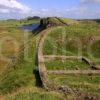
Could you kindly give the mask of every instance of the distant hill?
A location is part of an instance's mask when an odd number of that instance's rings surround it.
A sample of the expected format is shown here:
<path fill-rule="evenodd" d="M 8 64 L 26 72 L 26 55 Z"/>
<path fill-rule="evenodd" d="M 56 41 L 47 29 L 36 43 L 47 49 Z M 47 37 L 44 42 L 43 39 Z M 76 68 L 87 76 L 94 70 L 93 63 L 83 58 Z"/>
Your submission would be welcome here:
<path fill-rule="evenodd" d="M 34 16 L 32 17 L 28 17 L 27 20 L 32 20 L 34 19 L 37 20 L 41 18 L 38 16 Z"/>
<path fill-rule="evenodd" d="M 48 27 L 57 26 L 65 26 L 63 25 L 67 26 L 75 24 L 78 24 L 78 21 L 73 19 L 62 18 L 54 17 L 47 17 L 49 18 L 45 18 L 41 19 L 40 24 L 40 26 Z"/>

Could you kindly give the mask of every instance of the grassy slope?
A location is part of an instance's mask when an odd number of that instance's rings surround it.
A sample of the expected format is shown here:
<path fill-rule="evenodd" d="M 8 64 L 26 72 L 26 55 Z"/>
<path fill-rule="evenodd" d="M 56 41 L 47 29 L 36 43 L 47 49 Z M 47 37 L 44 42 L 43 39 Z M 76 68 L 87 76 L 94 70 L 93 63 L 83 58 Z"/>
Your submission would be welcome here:
<path fill-rule="evenodd" d="M 80 23 L 77 21 L 77 20 L 65 18 L 60 18 L 63 22 L 69 25 L 75 25 L 76 23 L 76 25 Z"/>
<path fill-rule="evenodd" d="M 5 58 L 6 56 L 7 60 L 1 59 L 0 60 L 0 70 L 2 70 L 10 63 L 12 59 L 19 55 L 19 53 L 16 53 L 22 48 L 20 47 L 24 44 L 25 34 L 29 34 L 28 35 L 29 38 L 32 33 L 27 32 L 29 33 L 27 33 L 23 31 L 18 29 L 18 28 L 15 27 L 17 26 L 26 25 L 34 23 L 39 23 L 39 20 L 34 20 L 36 19 L 30 20 L 28 21 L 27 19 L 23 19 L 21 20 L 7 20 L 1 21 L 0 19 L 0 39 L 1 45 L 0 50 L 1 48 L 1 53 Z M 15 43 L 19 46 L 17 47 L 18 48 L 14 47 L 14 44 Z"/>
<path fill-rule="evenodd" d="M 25 45 L 25 47 L 29 47 L 29 58 L 31 58 L 31 60 L 29 61 L 25 61 L 23 58 L 23 53 L 20 53 L 19 60 L 18 58 L 16 64 L 12 65 L 9 66 L 11 67 L 4 72 L 6 73 L 1 76 L 3 77 L 0 77 L 0 94 L 2 95 L 4 94 L 7 99 L 8 100 L 16 100 L 16 99 L 20 100 L 24 99 L 26 100 L 35 99 L 40 100 L 41 97 L 42 99 L 43 100 L 59 100 L 63 99 L 64 100 L 64 98 L 62 94 L 60 94 L 52 92 L 48 92 L 43 89 L 39 86 L 41 86 L 40 82 L 41 83 L 37 72 L 36 69 L 37 66 L 35 60 L 36 62 L 36 58 L 37 44 L 41 34 L 36 35 L 38 36 L 33 37 L 28 45 Z M 80 24 L 79 26 L 71 25 L 73 26 L 66 27 L 61 27 L 59 30 L 58 28 L 55 30 L 51 32 L 53 33 L 49 36 L 52 36 L 54 39 L 55 40 L 59 34 L 60 37 L 61 30 L 65 29 L 66 28 L 68 31 L 68 35 L 73 36 L 77 34 L 77 36 L 81 37 L 83 35 L 79 33 L 82 32 L 84 35 L 84 39 L 86 37 L 85 35 L 89 33 L 87 33 L 85 34 L 83 33 L 88 32 L 93 32 L 93 34 L 94 34 L 93 30 L 97 30 L 94 32 L 98 33 L 99 31 L 97 26 L 94 27 L 95 23 L 94 25 L 93 23 L 92 30 L 91 29 L 89 25 L 85 24 L 87 25 Z M 51 54 L 52 50 L 51 52 L 52 47 L 49 45 L 48 44 L 48 42 L 46 42 L 47 44 L 45 47 L 44 53 L 47 54 Z M 20 37 L 20 33 L 20 31 L 18 36 L 18 33 L 17 31 L 17 34 L 13 36 L 19 37 L 18 39 L 21 40 Z M 69 48 L 71 54 L 73 54 L 72 52 L 74 52 L 74 55 L 76 54 L 75 51 L 71 50 L 71 48 Z M 69 76 L 68 80 L 70 84 L 70 78 L 74 79 L 71 77 L 73 76 Z M 62 54 L 62 52 L 63 51 L 57 50 L 59 51 L 58 54 Z M 66 83 L 66 82 L 65 78 L 64 81 L 61 81 Z M 53 64 L 57 64 L 60 62 L 56 61 L 58 62 Z M 11 31 L 16 29 L 12 28 Z M 10 28 L 8 28 L 4 30 L 6 30 L 6 31 Z M 64 55 L 65 53 L 65 49 L 63 53 Z M 7 93 L 12 93 L 8 95 L 7 94 Z M 47 64 L 50 66 L 51 66 L 51 64 Z M 53 79 L 52 76 L 51 77 L 50 75 L 51 79 Z M 12 24 L 15 26 L 15 23 Z M 14 34 L 10 34 L 11 36 Z M 69 51 L 67 54 L 69 55 Z M 60 44 L 59 47 L 58 49 L 60 48 Z M 72 95 L 70 99 L 69 100 L 72 98 Z M 9 27 L 11 25 L 10 23 Z M 52 43 L 54 43 L 53 40 Z M 76 80 L 75 77 L 74 80 Z M 59 82 L 59 81 L 56 82 L 60 83 Z M 16 30 L 18 31 L 19 31 L 20 30 Z M 20 43 L 22 43 L 21 41 Z M 49 61 L 48 63 L 50 63 Z M 58 79 L 59 79 L 58 77 L 57 81 Z M 98 80 L 97 78 L 96 80 Z M 61 82 L 60 84 L 62 84 Z M 84 30 L 85 29 L 87 30 Z M 22 31 L 21 32 L 22 34 Z"/>
<path fill-rule="evenodd" d="M 100 76 L 96 75 L 92 76 L 93 75 L 49 75 L 50 81 L 51 79 L 53 83 L 60 85 L 66 86 L 70 88 L 75 89 L 73 88 L 79 89 L 84 92 L 86 91 L 88 93 L 95 94 L 93 95 L 98 95 L 99 97 L 100 91 Z"/>
<path fill-rule="evenodd" d="M 0 70 L 3 70 L 12 59 L 13 58 L 17 56 L 17 51 L 18 53 L 19 47 L 23 44 L 24 36 L 24 32 L 20 30 L 19 30 L 15 27 L 14 26 L 12 27 L 4 25 L 6 26 L 2 26 L 2 24 L 0 24 L 0 41 L 1 45 L 0 50 L 1 48 L 1 54 L 8 59 L 10 60 L 8 60 L 0 59 Z M 17 47 L 15 51 L 14 42 L 14 41 L 18 44 L 18 49 Z"/>
<path fill-rule="evenodd" d="M 46 65 L 48 70 L 58 70 L 71 69 L 88 69 L 91 67 L 84 62 L 79 60 L 66 60 L 68 61 L 64 60 L 66 61 L 58 60 L 51 60 L 53 61 L 49 61 L 45 62 Z"/>
<path fill-rule="evenodd" d="M 17 83 L 19 83 L 20 80 L 17 82 L 16 82 L 15 81 L 15 79 L 19 78 L 21 79 L 22 78 L 21 75 L 23 76 L 25 73 L 25 71 L 27 71 L 28 74 L 29 70 L 33 70 L 32 69 L 28 69 L 28 66 L 27 68 L 25 67 L 27 70 L 21 70 L 24 69 L 21 67 L 25 65 L 24 64 L 27 66 L 27 65 L 29 66 L 28 64 L 26 65 L 25 63 L 27 62 L 22 62 L 23 61 L 22 56 L 23 58 L 23 53 L 20 53 L 19 51 L 22 47 L 22 46 L 24 43 L 24 34 L 27 34 L 23 31 L 22 31 L 15 27 L 16 21 L 5 21 L 1 23 L 0 26 L 0 38 L 2 39 L 6 37 L 7 37 L 7 41 L 6 39 L 5 44 L 2 45 L 5 47 L 2 47 L 2 54 L 6 57 L 10 59 L 8 63 L 8 59 L 6 62 L 5 69 L 3 64 L 4 60 L 3 58 L 0 63 L 1 63 L 1 66 L 0 67 L 6 75 L 1 75 L 1 76 L 0 80 L 6 77 L 7 77 L 5 81 L 4 79 L 1 83 L 0 81 L 0 92 L 1 90 L 3 94 L 4 91 L 4 93 L 9 91 L 13 88 L 17 87 L 13 85 L 17 84 L 19 88 L 20 84 L 19 86 Z M 17 55 L 15 55 L 14 48 L 14 46 L 13 41 L 12 41 L 8 39 L 13 38 L 18 44 L 18 50 L 16 51 Z M 19 63 L 15 65 L 14 63 L 13 65 L 14 61 L 12 63 L 12 61 L 15 57 L 15 61 L 18 56 L 19 59 L 15 62 L 17 63 Z M 29 37 L 32 33 L 28 33 Z M 17 69 L 14 72 L 13 69 L 15 68 Z M 8 71 L 9 70 L 11 70 L 9 74 Z M 8 69 L 9 65 L 11 67 Z M 23 78 L 22 82 L 24 80 L 24 76 Z M 21 65 L 20 63 L 21 61 L 22 63 Z M 20 68 L 17 68 L 18 67 L 20 66 Z M 24 23 L 23 21 L 22 23 Z M 28 25 L 28 22 L 27 23 Z M 20 23 L 19 24 L 20 26 Z M 22 84 L 23 86 L 23 83 Z M 15 84 L 14 83 L 15 82 L 15 83 Z"/>
<path fill-rule="evenodd" d="M 89 49 L 87 49 L 89 41 L 91 38 L 96 36 L 99 37 L 100 35 L 100 24 L 92 21 L 86 22 L 82 21 L 77 24 L 76 24 L 69 26 L 57 28 L 50 33 L 49 34 L 45 41 L 44 50 L 44 54 L 47 55 L 52 55 L 54 54 L 59 55 L 76 56 L 78 55 L 78 49 L 77 47 L 80 42 L 79 40 L 78 45 L 74 40 L 76 37 L 76 40 L 80 39 L 82 43 L 82 55 L 90 59 L 95 62 L 96 62 L 97 65 L 100 65 L 100 45 L 100 41 L 93 42 L 95 43 L 91 47 L 92 54 L 90 51 L 86 51 Z M 100 76 L 98 75 L 96 76 L 95 74 L 94 76 L 90 75 L 84 76 L 86 75 L 80 76 L 82 75 L 76 76 L 72 76 L 54 75 L 54 77 L 53 78 L 51 74 L 50 78 L 54 83 L 58 83 L 66 86 L 67 85 L 74 88 L 79 88 L 83 90 L 83 91 L 87 91 L 94 94 L 99 95 L 100 91 Z M 77 69 L 75 68 L 82 69 L 87 69 L 90 67 L 84 63 L 83 63 L 79 61 L 78 62 L 74 60 L 75 61 L 64 60 L 66 61 L 55 60 L 51 60 L 53 61 L 47 61 L 46 64 L 47 69 L 53 70 L 60 69 Z M 90 55 L 93 55 L 93 58 L 90 57 Z M 64 40 L 62 39 L 64 35 Z M 73 80 L 70 80 L 71 79 Z"/>
<path fill-rule="evenodd" d="M 56 93 L 52 92 L 48 92 L 41 88 L 41 84 L 38 73 L 36 70 L 37 65 L 36 64 L 36 58 L 37 48 L 36 48 L 38 43 L 39 37 L 40 39 L 40 34 L 34 37 L 31 37 L 30 42 L 24 46 L 26 47 L 24 48 L 28 48 L 28 58 L 29 56 L 28 60 L 25 60 L 24 58 L 24 54 L 26 51 L 23 54 L 23 51 L 20 52 L 18 56 L 18 59 L 16 59 L 16 63 L 14 64 L 10 64 L 8 69 L 8 65 L 3 74 L 3 75 L 0 76 L 0 90 L 1 98 L 6 97 L 7 100 L 14 100 L 16 99 L 21 100 L 23 99 L 30 100 L 30 98 L 32 99 L 36 98 L 34 99 L 40 100 L 41 97 L 41 100 L 51 100 L 51 97 L 54 100 L 59 100 L 64 99 L 63 95 L 62 94 L 60 95 Z M 9 26 L 7 28 L 3 27 L 0 29 L 5 28 L 5 31 L 7 31 L 5 35 L 13 36 L 17 39 L 18 36 L 18 41 L 23 44 L 24 43 L 20 41 L 23 40 L 23 35 L 21 38 L 21 34 L 22 36 L 24 32 L 19 30 L 20 29 L 16 29 L 15 26 L 11 28 L 10 27 L 11 32 L 8 32 L 10 25 L 7 23 Z M 14 24 L 17 22 L 11 22 Z M 28 33 L 29 35 L 33 33 L 29 33 Z M 15 32 L 14 33 L 12 32 L 13 30 Z M 12 56 L 13 56 L 12 52 L 11 55 Z M 15 31 L 16 31 L 17 31 L 16 34 Z M 0 37 L 3 38 L 3 37 L 4 36 Z M 5 47 L 6 49 L 8 48 L 6 47 Z M 3 29 L 2 31 L 4 31 Z M 9 54 L 10 56 L 10 53 Z"/>
<path fill-rule="evenodd" d="M 35 59 L 36 53 L 36 46 L 35 48 L 36 44 L 35 39 L 37 37 L 33 38 L 31 42 L 28 44 L 29 48 L 29 58 L 31 58 L 31 60 L 29 61 L 25 61 L 22 59 L 23 57 L 23 55 L 20 56 L 22 56 L 20 60 L 18 62 L 15 66 L 11 66 L 15 68 L 16 69 L 11 68 L 9 73 L 7 73 L 7 77 L 1 82 L 0 83 L 0 90 L 1 90 L 0 92 L 4 94 L 9 93 L 13 94 L 15 91 L 15 95 L 17 96 L 11 96 L 9 95 L 5 98 L 10 98 L 6 100 L 19 99 L 20 99 L 20 100 L 25 98 L 27 100 L 29 99 L 30 100 L 30 98 L 33 99 L 35 98 L 45 100 L 48 98 L 48 100 L 51 100 L 52 97 L 53 100 L 63 98 L 63 95 L 59 96 L 59 94 L 46 92 L 45 90 L 41 88 L 41 83 L 39 78 L 38 73 L 36 70 L 35 60 L 37 59 Z M 24 89 L 29 88 L 26 90 L 22 91 L 19 89 L 24 88 Z M 16 90 L 21 91 L 21 93 L 16 93 Z M 37 38 L 39 38 L 38 35 Z M 28 89 L 32 88 L 31 89 L 31 90 Z M 35 89 L 36 87 L 36 91 Z"/>
<path fill-rule="evenodd" d="M 34 19 L 30 20 L 24 19 L 20 19 L 22 20 L 2 20 L 4 21 L 0 20 L 0 26 L 9 26 L 7 27 L 12 26 L 14 26 L 12 27 L 17 26 L 26 25 L 35 23 L 39 23 L 39 20 Z"/>
<path fill-rule="evenodd" d="M 62 22 L 64 22 L 65 24 L 67 24 L 67 25 L 74 25 L 74 24 L 78 24 L 79 22 L 73 19 L 68 19 L 68 18 L 60 18 L 61 21 L 58 20 L 59 18 L 58 19 L 56 17 L 51 17 L 47 20 L 50 21 L 51 23 L 55 23 L 56 25 L 63 25 L 63 23 Z M 61 22 L 61 21 L 63 21 Z"/>
<path fill-rule="evenodd" d="M 66 27 L 57 28 L 49 34 L 47 39 L 45 40 L 44 53 L 45 54 L 49 54 L 47 55 L 53 54 L 54 51 L 52 50 L 56 50 L 56 54 L 59 55 L 70 55 L 68 56 L 74 55 L 78 55 L 78 47 L 77 47 L 80 42 L 79 40 L 77 44 L 77 40 L 80 39 L 82 44 L 82 55 L 87 57 L 90 58 L 90 56 L 88 55 L 91 55 L 90 52 L 87 51 L 88 44 L 90 39 L 95 36 L 99 37 L 100 35 L 100 31 L 99 27 L 100 29 L 100 24 L 93 22 L 95 23 L 91 22 L 89 23 L 87 22 L 81 22 L 80 24 L 76 25 L 74 25 Z M 100 41 L 94 42 L 95 43 L 92 47 L 91 45 L 92 55 L 96 55 L 93 57 L 96 59 L 93 59 L 91 58 L 93 60 L 97 60 L 99 58 L 100 58 L 100 45 L 99 47 Z M 62 40 L 63 36 L 65 37 L 64 40 Z M 98 64 L 100 60 L 97 62 Z"/>

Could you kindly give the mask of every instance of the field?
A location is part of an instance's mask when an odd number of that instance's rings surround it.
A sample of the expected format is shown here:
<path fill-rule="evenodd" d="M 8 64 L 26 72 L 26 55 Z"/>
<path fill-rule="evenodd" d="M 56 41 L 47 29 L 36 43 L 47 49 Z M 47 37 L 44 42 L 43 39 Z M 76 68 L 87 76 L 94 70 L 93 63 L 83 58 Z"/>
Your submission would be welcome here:
<path fill-rule="evenodd" d="M 38 65 L 37 62 L 37 49 L 40 37 L 42 36 L 41 32 L 34 36 L 31 32 L 26 32 L 17 28 L 16 26 L 26 25 L 39 22 L 39 20 L 23 21 L 9 20 L 11 21 L 0 21 L 0 43 L 3 43 L 2 46 L 2 50 L 0 50 L 1 54 L 9 60 L 5 61 L 4 59 L 0 59 L 0 94 L 1 100 L 28 100 L 33 99 L 40 100 L 66 100 L 64 95 L 62 94 L 64 93 L 51 92 L 47 91 L 42 87 L 40 78 L 39 74 L 37 70 Z M 70 19 L 65 19 L 61 18 L 61 20 L 65 22 L 69 26 L 62 26 L 56 27 L 50 32 L 46 38 L 44 46 L 43 53 L 45 55 L 50 55 L 77 56 L 83 56 L 92 61 L 98 66 L 99 66 L 100 62 L 100 41 L 98 38 L 100 35 L 100 23 L 98 23 L 94 21 L 78 21 Z M 100 92 L 100 75 L 51 75 L 50 73 L 49 78 L 50 80 L 58 85 L 68 86 L 71 88 L 78 88 L 84 91 L 91 93 L 91 94 L 99 96 Z M 53 59 L 47 59 L 45 62 L 46 67 L 48 70 L 85 70 L 92 69 L 90 65 L 85 62 L 81 60 Z M 50 21 L 60 25 L 61 23 L 60 21 L 54 18 L 49 19 L 49 22 Z M 67 98 L 69 100 L 73 100 L 74 97 L 75 99 L 75 95 L 68 95 Z M 14 46 L 14 42 L 15 40 L 17 44 L 18 42 L 18 46 L 15 50 Z M 11 37 L 3 42 L 1 40 L 6 37 Z M 94 41 L 92 45 L 88 44 L 92 41 Z M 27 42 L 25 39 L 26 33 L 27 35 Z"/>
<path fill-rule="evenodd" d="M 59 92 L 58 94 L 53 92 L 54 93 L 50 92 L 52 93 L 46 92 L 43 88 L 42 90 L 41 84 L 38 73 L 36 70 L 36 66 L 37 67 L 35 63 L 36 58 L 37 48 L 36 47 L 38 43 L 38 39 L 40 38 L 40 34 L 34 37 L 31 32 L 25 32 L 15 27 L 16 23 L 15 21 L 11 21 L 11 23 L 8 20 L 6 23 L 2 21 L 0 23 L 0 40 L 8 36 L 15 39 L 19 44 L 18 50 L 16 50 L 16 54 L 18 55 L 15 55 L 15 51 L 13 49 L 13 42 L 12 40 L 10 44 L 10 39 L 9 42 L 5 40 L 2 50 L 2 54 L 3 52 L 5 56 L 3 56 L 8 58 L 6 62 L 5 62 L 3 58 L 0 62 L 0 91 L 1 97 L 0 95 L 1 100 L 8 99 L 6 100 L 23 99 L 30 100 L 30 98 L 37 98 L 37 100 L 40 98 L 43 100 L 47 100 L 46 98 L 48 98 L 48 100 L 51 100 L 50 98 L 54 99 L 55 100 L 60 100 L 60 98 L 63 98 L 63 93 L 62 96 L 59 96 Z M 25 45 L 24 42 L 25 37 L 24 36 L 26 33 L 28 37 L 27 42 L 25 39 Z M 26 60 L 24 56 L 26 52 L 27 53 L 28 57 Z M 24 24 L 24 22 L 21 24 L 17 22 L 19 26 Z M 25 47 L 28 51 L 23 51 L 26 49 L 22 49 Z M 35 22 L 36 24 L 36 21 L 32 21 L 32 23 Z M 30 24 L 30 22 L 25 23 L 28 24 Z M 37 22 L 39 22 L 38 20 Z M 12 25 L 10 24 L 12 23 Z M 9 39 L 8 37 L 7 39 Z M 11 60 L 8 60 L 9 59 Z"/>
<path fill-rule="evenodd" d="M 88 21 L 84 22 L 85 21 L 80 21 L 77 25 L 75 24 L 70 26 L 60 27 L 57 28 L 50 32 L 46 38 L 44 43 L 44 55 L 48 55 L 49 57 L 46 57 L 45 60 L 45 65 L 48 70 L 56 71 L 63 70 L 85 70 L 92 69 L 92 67 L 88 64 L 85 62 L 81 60 L 71 59 L 67 59 L 63 57 L 61 58 L 62 55 L 72 57 L 70 56 L 81 57 L 85 57 L 95 64 L 96 65 L 100 66 L 100 37 L 99 39 L 100 33 L 100 28 L 99 30 L 100 24 L 92 21 Z M 52 81 L 56 84 L 57 84 L 69 87 L 70 88 L 77 88 L 83 91 L 87 91 L 89 93 L 95 94 L 99 96 L 100 92 L 100 76 L 98 75 L 78 75 L 77 73 L 74 75 L 54 75 L 50 74 L 49 76 L 51 81 Z M 55 57 L 56 54 L 58 58 L 53 58 Z M 49 58 L 51 57 L 50 56 L 54 56 L 54 57 Z"/>
<path fill-rule="evenodd" d="M 75 88 L 79 89 L 84 92 L 90 93 L 94 95 L 98 95 L 99 97 L 100 91 L 100 76 L 96 75 L 92 76 L 94 75 L 50 75 L 49 78 L 55 83 L 59 85 L 66 86 L 72 89 L 76 89 Z"/>
<path fill-rule="evenodd" d="M 85 63 L 81 61 L 75 60 L 69 60 L 65 61 L 57 60 L 52 60 L 54 61 L 50 61 L 46 62 L 47 69 L 50 70 L 62 70 L 66 69 L 64 70 L 73 69 L 88 69 L 91 67 Z"/>
<path fill-rule="evenodd" d="M 100 34 L 99 35 L 100 29 L 99 30 L 100 25 L 98 23 L 92 22 L 79 22 L 81 23 L 77 25 L 73 25 L 66 27 L 57 28 L 51 32 L 48 36 L 45 41 L 44 50 L 44 54 L 47 55 L 53 55 L 53 53 L 57 53 L 54 55 L 59 55 L 76 56 L 84 56 L 98 63 L 99 65 L 100 61 L 99 59 L 100 57 L 100 45 L 99 47 L 100 42 L 99 38 Z"/>

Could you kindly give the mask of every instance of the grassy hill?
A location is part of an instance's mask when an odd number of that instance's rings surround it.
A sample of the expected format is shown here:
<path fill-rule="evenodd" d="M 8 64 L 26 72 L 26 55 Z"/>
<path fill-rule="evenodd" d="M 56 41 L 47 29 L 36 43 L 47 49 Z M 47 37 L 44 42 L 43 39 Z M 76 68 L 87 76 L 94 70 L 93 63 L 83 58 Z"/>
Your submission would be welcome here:
<path fill-rule="evenodd" d="M 27 25 L 35 23 L 39 23 L 40 21 L 40 19 L 32 19 L 28 20 L 27 18 L 25 19 L 15 20 L 11 19 L 7 20 L 0 20 L 0 26 L 6 27 L 4 26 L 8 27 L 6 26 L 11 27 L 15 27 L 13 26 L 17 27 L 15 26 Z"/>
<path fill-rule="evenodd" d="M 32 36 L 32 33 L 30 32 L 25 33 L 25 32 L 16 28 L 16 25 L 27 25 L 31 23 L 35 23 L 39 22 L 38 20 L 24 21 L 23 20 L 19 21 L 14 21 L 10 20 L 12 21 L 0 21 L 0 40 L 5 37 L 8 36 L 13 37 L 19 44 L 18 52 L 16 56 L 14 52 L 13 43 L 9 40 L 7 40 L 3 46 L 4 46 L 2 52 L 6 57 L 10 58 L 10 62 L 4 62 L 2 59 L 0 62 L 0 71 L 2 71 L 2 73 L 0 76 L 0 88 L 1 100 L 3 99 L 10 100 L 17 100 L 15 99 L 22 100 L 29 100 L 33 99 L 42 100 L 65 100 L 65 96 L 62 94 L 47 91 L 43 88 L 42 87 L 41 83 L 37 69 L 37 57 L 36 59 L 37 52 L 37 48 L 39 40 L 41 36 L 41 33 Z M 44 47 L 44 54 L 47 55 L 52 55 L 53 53 L 53 47 L 55 51 L 56 50 L 57 55 L 66 55 L 70 56 L 75 55 L 77 56 L 77 43 L 75 43 L 74 39 L 73 41 L 74 37 L 81 39 L 82 43 L 82 55 L 92 60 L 98 64 L 100 64 L 100 59 L 98 62 L 98 58 L 100 57 L 100 45 L 99 47 L 100 41 L 95 42 L 95 44 L 92 48 L 93 52 L 92 52 L 95 57 L 93 59 L 89 56 L 91 52 L 87 52 L 88 42 L 88 40 L 92 37 L 96 36 L 100 36 L 99 31 L 100 33 L 100 24 L 95 22 L 95 21 L 90 22 L 84 21 L 78 21 L 70 19 L 66 19 L 60 18 L 60 22 L 57 18 L 48 18 L 50 19 L 46 19 L 51 23 L 56 23 L 57 26 L 61 25 L 60 26 L 52 30 L 51 34 L 50 32 L 45 42 Z M 97 75 L 93 76 L 84 76 L 86 75 L 75 77 L 77 76 L 67 76 L 61 75 L 63 76 L 55 75 L 50 75 L 49 78 L 53 81 L 58 84 L 68 85 L 71 87 L 78 87 L 82 89 L 83 91 L 87 91 L 94 94 L 99 95 L 100 91 L 99 92 L 100 82 L 100 76 Z M 75 69 L 75 66 L 81 69 L 88 69 L 89 67 L 88 65 L 83 62 L 77 61 L 68 61 L 70 62 L 64 61 L 55 60 L 53 61 L 47 61 L 45 66 L 49 69 L 47 70 L 66 69 Z M 26 41 L 24 46 L 23 48 L 24 41 L 23 43 L 24 38 L 24 34 L 28 34 L 27 44 Z M 69 95 L 68 97 L 67 95 L 68 100 L 72 100 L 74 98 L 73 95 Z M 63 46 L 62 44 L 64 44 L 66 40 L 70 39 L 71 37 L 71 41 L 67 41 L 66 45 Z M 62 39 L 62 34 L 65 36 L 64 41 Z M 28 55 L 28 59 L 25 59 L 25 55 Z M 64 23 L 68 24 L 67 25 L 66 27 Z"/>
<path fill-rule="evenodd" d="M 41 35 L 42 34 L 40 34 L 36 36 L 32 35 L 32 33 L 30 32 L 25 32 L 16 28 L 16 23 L 17 25 L 23 25 L 24 23 L 23 21 L 22 24 L 19 23 L 17 24 L 16 21 L 1 21 L 0 28 L 1 33 L 0 36 L 2 40 L 5 36 L 8 36 L 14 38 L 19 44 L 19 46 L 17 55 L 15 55 L 11 52 L 14 52 L 13 47 L 13 43 L 9 43 L 9 45 L 8 46 L 8 41 L 7 39 L 7 43 L 4 44 L 5 48 L 3 48 L 2 53 L 3 51 L 6 58 L 7 56 L 10 60 L 10 61 L 6 63 L 2 60 L 0 63 L 0 70 L 2 73 L 0 76 L 0 94 L 1 99 L 5 99 L 4 98 L 8 100 L 17 99 L 21 100 L 23 99 L 30 100 L 30 98 L 37 98 L 37 100 L 38 100 L 41 98 L 43 100 L 51 100 L 51 98 L 55 100 L 61 100 L 59 99 L 63 98 L 63 93 L 61 97 L 58 93 L 50 92 L 48 92 L 44 89 L 42 89 L 41 83 L 40 81 L 38 72 L 36 70 L 36 59 L 37 47 L 39 39 Z M 27 34 L 28 36 L 28 38 L 26 42 L 25 40 L 25 44 L 23 48 L 24 40 L 24 34 Z M 28 60 L 26 60 L 24 56 L 26 52 L 27 54 L 28 52 Z M 25 48 L 29 51 L 23 51 L 26 49 L 22 49 Z M 30 22 L 25 23 L 28 24 L 30 24 Z M 34 23 L 32 22 L 36 23 L 36 21 L 31 22 Z M 13 58 L 15 58 L 14 62 L 13 59 Z M 5 64 L 5 69 L 4 67 Z M 38 20 L 37 22 L 39 22 Z"/>
<path fill-rule="evenodd" d="M 82 56 L 87 58 L 94 62 L 96 65 L 100 66 L 100 45 L 100 41 L 98 38 L 100 35 L 100 24 L 95 22 L 96 21 L 79 21 L 78 24 L 74 24 L 74 25 L 60 27 L 56 28 L 51 32 L 48 35 L 45 41 L 44 48 L 44 55 L 51 55 L 76 56 Z M 49 75 L 51 80 L 52 81 L 56 84 L 67 86 L 68 86 L 71 88 L 77 88 L 83 91 L 88 91 L 86 92 L 94 94 L 99 95 L 100 91 L 100 75 L 79 75 L 75 74 L 77 75 Z M 53 59 L 53 58 L 48 60 L 45 62 L 47 70 L 69 70 L 67 69 L 74 70 L 72 69 L 81 70 L 79 69 L 86 70 L 91 69 L 91 67 L 87 64 L 84 62 L 80 60 L 70 60 L 62 59 L 62 60 L 58 58 L 59 59 Z"/>

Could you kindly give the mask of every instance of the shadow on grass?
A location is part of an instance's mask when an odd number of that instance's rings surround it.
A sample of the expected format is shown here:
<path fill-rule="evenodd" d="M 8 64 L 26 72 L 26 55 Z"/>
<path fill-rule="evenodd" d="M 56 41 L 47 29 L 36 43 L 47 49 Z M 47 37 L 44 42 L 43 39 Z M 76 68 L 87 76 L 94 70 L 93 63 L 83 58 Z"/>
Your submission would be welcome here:
<path fill-rule="evenodd" d="M 36 81 L 35 85 L 38 87 L 42 87 L 42 82 L 39 75 L 39 71 L 35 70 L 33 70 L 33 74 L 35 75 Z"/>
<path fill-rule="evenodd" d="M 43 26 L 39 25 L 40 26 L 31 32 L 35 35 L 36 35 L 40 33 L 47 28 L 45 27 L 47 26 Z"/>
<path fill-rule="evenodd" d="M 100 19 L 96 19 L 93 21 L 97 21 L 95 22 L 100 23 Z"/>
<path fill-rule="evenodd" d="M 37 87 L 42 87 L 43 85 L 42 85 L 42 82 L 39 74 L 39 71 L 37 70 L 38 69 L 38 46 L 37 46 L 36 55 L 35 55 L 35 66 L 36 66 L 36 69 L 35 70 L 33 70 L 33 74 L 35 75 L 35 78 L 36 78 L 36 84 L 35 84 Z M 33 34 L 36 35 L 42 32 L 42 31 L 46 29 L 46 26 L 41 26 L 40 24 L 39 27 L 32 31 Z M 39 45 L 39 44 L 38 44 Z"/>
<path fill-rule="evenodd" d="M 38 69 L 37 71 L 38 65 L 38 53 L 36 53 L 35 60 L 35 64 L 36 68 L 37 69 L 33 70 L 33 74 L 35 75 L 36 80 L 36 84 L 34 84 L 38 87 L 42 87 L 42 83 L 39 73 Z"/>

